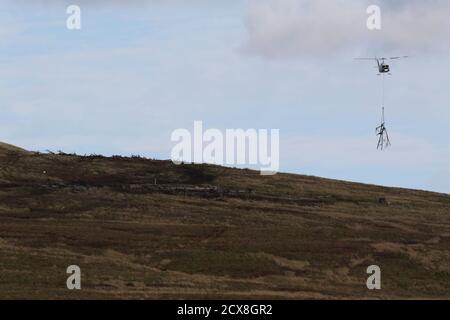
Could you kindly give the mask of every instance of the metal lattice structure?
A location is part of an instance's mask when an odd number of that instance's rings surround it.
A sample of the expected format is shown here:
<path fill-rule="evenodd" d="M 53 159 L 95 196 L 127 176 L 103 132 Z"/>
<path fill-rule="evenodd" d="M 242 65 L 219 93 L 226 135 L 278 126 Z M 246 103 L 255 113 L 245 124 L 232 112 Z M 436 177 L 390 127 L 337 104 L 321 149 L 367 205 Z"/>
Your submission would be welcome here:
<path fill-rule="evenodd" d="M 382 109 L 382 116 L 381 125 L 376 128 L 376 133 L 379 137 L 377 148 L 383 150 L 383 149 L 388 147 L 391 145 L 389 137 L 387 130 L 385 126 L 384 111 L 384 106 Z"/>

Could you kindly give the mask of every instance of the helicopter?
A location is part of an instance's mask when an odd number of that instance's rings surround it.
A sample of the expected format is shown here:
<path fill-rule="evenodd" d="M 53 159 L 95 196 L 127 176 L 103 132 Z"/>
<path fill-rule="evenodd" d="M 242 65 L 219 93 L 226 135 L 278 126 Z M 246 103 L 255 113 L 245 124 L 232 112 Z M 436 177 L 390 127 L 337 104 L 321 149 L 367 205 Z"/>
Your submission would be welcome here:
<path fill-rule="evenodd" d="M 395 60 L 399 59 L 408 58 L 408 56 L 400 56 L 396 57 L 384 58 L 385 57 L 379 58 L 376 57 L 372 58 L 356 58 L 356 60 L 373 60 L 377 62 L 379 74 L 377 75 L 385 74 L 392 75 L 390 72 L 390 65 L 386 63 L 386 60 Z"/>

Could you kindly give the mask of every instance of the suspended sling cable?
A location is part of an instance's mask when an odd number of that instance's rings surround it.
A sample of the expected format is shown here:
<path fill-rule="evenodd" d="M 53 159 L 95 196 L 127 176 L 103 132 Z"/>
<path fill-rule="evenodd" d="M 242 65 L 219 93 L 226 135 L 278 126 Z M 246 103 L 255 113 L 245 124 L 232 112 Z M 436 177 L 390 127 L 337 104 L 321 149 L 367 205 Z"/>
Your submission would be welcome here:
<path fill-rule="evenodd" d="M 376 128 L 376 133 L 379 137 L 377 148 L 382 150 L 387 147 L 391 145 L 390 143 L 389 136 L 387 130 L 385 126 L 385 103 L 384 105 L 385 97 L 385 77 L 383 73 L 382 78 L 383 76 L 382 83 L 382 110 L 381 125 Z"/>

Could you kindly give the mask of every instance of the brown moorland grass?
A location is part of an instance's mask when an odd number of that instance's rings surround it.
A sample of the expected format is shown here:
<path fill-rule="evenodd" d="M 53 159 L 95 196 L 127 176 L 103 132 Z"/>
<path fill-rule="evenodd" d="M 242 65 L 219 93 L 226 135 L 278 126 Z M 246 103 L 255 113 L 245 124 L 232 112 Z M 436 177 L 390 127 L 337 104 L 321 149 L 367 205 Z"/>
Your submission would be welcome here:
<path fill-rule="evenodd" d="M 450 195 L 361 184 L 290 174 L 278 174 L 274 176 L 260 176 L 258 172 L 205 165 L 174 165 L 170 162 L 140 158 L 84 156 L 30 152 L 7 144 L 0 144 L 0 299 L 64 299 L 199 298 L 354 299 L 450 298 Z M 82 291 L 69 291 L 66 287 L 66 267 L 72 264 L 80 265 L 82 272 Z M 380 265 L 382 272 L 382 291 L 369 291 L 366 287 L 366 268 L 372 264 Z"/>

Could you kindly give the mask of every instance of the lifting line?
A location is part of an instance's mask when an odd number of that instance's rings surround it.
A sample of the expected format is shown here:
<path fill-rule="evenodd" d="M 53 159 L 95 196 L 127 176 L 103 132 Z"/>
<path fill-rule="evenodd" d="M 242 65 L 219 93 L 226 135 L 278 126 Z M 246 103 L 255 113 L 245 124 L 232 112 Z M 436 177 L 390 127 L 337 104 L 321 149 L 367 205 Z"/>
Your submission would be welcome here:
<path fill-rule="evenodd" d="M 382 150 L 387 147 L 391 145 L 386 127 L 385 126 L 385 76 L 386 75 L 382 74 L 383 79 L 382 80 L 382 112 L 381 125 L 376 128 L 376 133 L 379 137 L 377 148 Z"/>

